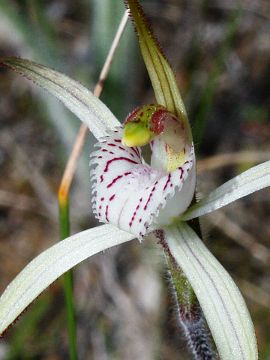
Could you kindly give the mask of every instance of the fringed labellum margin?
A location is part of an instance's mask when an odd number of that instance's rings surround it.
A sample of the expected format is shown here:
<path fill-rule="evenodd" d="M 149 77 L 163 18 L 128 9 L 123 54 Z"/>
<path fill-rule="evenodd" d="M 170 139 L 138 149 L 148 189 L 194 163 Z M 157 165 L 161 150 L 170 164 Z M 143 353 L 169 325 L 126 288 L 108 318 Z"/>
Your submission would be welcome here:
<path fill-rule="evenodd" d="M 93 153 L 91 163 L 94 167 L 91 177 L 93 188 L 93 209 L 96 216 L 100 221 L 110 223 L 141 238 L 147 233 L 153 230 L 172 223 L 173 219 L 185 211 L 193 198 L 195 186 L 195 158 L 193 146 L 185 144 L 185 132 L 183 126 L 175 116 L 159 105 L 148 105 L 134 111 L 128 118 L 125 125 L 124 132 L 121 127 L 113 132 L 101 142 L 97 144 L 99 149 Z M 151 166 L 144 161 L 140 148 L 133 145 L 137 143 L 142 144 L 142 136 L 145 143 L 150 142 L 152 152 L 151 161 Z M 127 142 L 126 137 L 127 132 L 130 147 L 125 146 Z M 128 132 L 131 128 L 132 123 L 132 131 Z"/>

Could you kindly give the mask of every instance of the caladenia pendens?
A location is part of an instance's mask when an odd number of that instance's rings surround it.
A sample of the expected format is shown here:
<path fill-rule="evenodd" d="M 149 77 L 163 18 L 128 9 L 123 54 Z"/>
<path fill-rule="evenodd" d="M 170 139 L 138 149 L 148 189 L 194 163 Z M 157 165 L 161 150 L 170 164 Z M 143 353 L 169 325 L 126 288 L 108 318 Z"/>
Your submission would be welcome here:
<path fill-rule="evenodd" d="M 244 301 L 237 287 L 229 275 L 202 242 L 196 217 L 209 213 L 238 199 L 270 185 L 270 160 L 250 169 L 219 187 L 195 204 L 191 204 L 194 194 L 196 178 L 195 173 L 195 158 L 191 132 L 186 113 L 173 73 L 150 30 L 138 1 L 128 0 L 128 4 L 138 33 L 141 50 L 154 90 L 157 104 L 144 106 L 137 109 L 128 117 L 123 127 L 107 107 L 82 85 L 62 74 L 31 61 L 14 58 L 2 58 L 0 62 L 37 83 L 59 99 L 88 126 L 98 141 L 97 151 L 92 154 L 93 207 L 98 218 L 106 224 L 76 234 L 51 247 L 29 263 L 7 288 L 0 299 L 0 333 L 4 332 L 22 312 L 41 292 L 66 271 L 90 256 L 109 248 L 137 238 L 147 240 L 148 235 L 163 246 L 171 277 L 180 321 L 188 340 L 195 359 L 215 359 L 216 353 L 212 346 L 203 315 L 211 332 L 220 358 L 227 360 L 256 360 L 258 356 L 254 328 Z M 151 159 L 148 164 L 142 159 L 141 146 L 151 147 Z"/>
<path fill-rule="evenodd" d="M 126 120 L 123 131 L 120 127 L 98 144 L 99 149 L 93 153 L 91 163 L 95 167 L 92 171 L 93 191 L 93 210 L 100 222 L 108 222 L 115 225 L 125 231 L 132 233 L 140 239 L 147 233 L 163 226 L 171 224 L 174 219 L 185 211 L 194 197 L 195 183 L 195 158 L 193 144 L 188 143 L 185 127 L 177 118 L 162 106 L 152 104 L 137 109 L 130 114 Z M 135 144 L 142 145 L 150 143 L 152 156 L 150 164 L 146 163 L 142 156 L 140 147 Z M 127 148 L 126 143 L 133 146 Z"/>

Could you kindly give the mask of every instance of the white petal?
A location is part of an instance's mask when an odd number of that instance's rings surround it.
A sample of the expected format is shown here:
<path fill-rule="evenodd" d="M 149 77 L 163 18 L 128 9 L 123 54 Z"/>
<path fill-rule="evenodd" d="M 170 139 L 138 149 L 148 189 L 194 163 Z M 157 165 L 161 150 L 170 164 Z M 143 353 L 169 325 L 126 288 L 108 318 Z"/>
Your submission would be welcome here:
<path fill-rule="evenodd" d="M 0 335 L 8 327 L 37 296 L 61 275 L 82 261 L 91 256 L 116 245 L 132 240 L 134 236 L 128 233 L 122 231 L 110 225 L 104 225 L 81 232 L 70 237 L 58 243 L 42 253 L 38 256 L 26 266 L 8 286 L 0 299 Z"/>
<path fill-rule="evenodd" d="M 91 164 L 96 166 L 92 171 L 91 178 L 93 182 L 93 210 L 98 219 L 103 222 L 109 222 L 124 230 L 132 233 L 140 238 L 154 228 L 160 228 L 163 224 L 167 224 L 171 223 L 173 217 L 177 216 L 185 210 L 190 203 L 194 194 L 195 180 L 194 152 L 193 151 L 188 155 L 184 164 L 173 172 L 169 173 L 154 169 L 144 163 L 141 154 L 140 149 L 135 147 L 131 148 L 124 147 L 121 143 L 121 130 L 114 132 L 112 136 L 106 138 L 104 142 L 99 144 L 100 149 L 93 154 Z M 184 192 L 181 191 L 184 184 Z"/>
<path fill-rule="evenodd" d="M 266 187 L 270 186 L 270 161 L 267 161 L 248 170 L 239 175 L 227 182 L 222 185 L 213 191 L 207 196 L 197 203 L 189 208 L 181 217 L 182 220 L 189 220 L 201 216 L 218 209 L 234 201 Z"/>
<path fill-rule="evenodd" d="M 191 228 L 184 223 L 177 226 L 172 226 L 165 230 L 165 238 L 169 246 L 171 253 L 185 273 L 193 288 L 199 301 L 215 342 L 221 359 L 224 360 L 254 360 L 258 359 L 257 347 L 255 334 L 252 322 L 244 301 L 237 287 L 228 273 L 210 252 Z"/>
<path fill-rule="evenodd" d="M 41 65 L 28 60 L 16 58 L 1 58 L 0 62 L 16 71 L 43 88 L 63 102 L 66 107 L 71 111 L 83 122 L 88 126 L 90 130 L 97 139 L 106 135 L 108 130 L 120 125 L 118 121 L 107 107 L 86 88 L 76 81 L 61 73 Z"/>

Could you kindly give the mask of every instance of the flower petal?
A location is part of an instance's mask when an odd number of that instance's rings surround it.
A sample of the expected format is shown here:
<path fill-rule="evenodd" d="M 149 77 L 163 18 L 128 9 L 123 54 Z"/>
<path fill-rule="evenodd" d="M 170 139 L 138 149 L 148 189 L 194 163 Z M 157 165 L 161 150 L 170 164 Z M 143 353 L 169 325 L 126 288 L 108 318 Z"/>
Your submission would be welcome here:
<path fill-rule="evenodd" d="M 91 165 L 95 165 L 91 177 L 93 184 L 93 209 L 96 216 L 101 222 L 109 222 L 124 230 L 132 233 L 140 238 L 154 228 L 160 228 L 163 224 L 167 224 L 171 222 L 172 218 L 183 212 L 191 202 L 194 193 L 195 181 L 194 151 L 190 151 L 183 165 L 174 171 L 169 173 L 151 168 L 149 165 L 145 164 L 142 158 L 140 149 L 136 147 L 127 148 L 121 144 L 122 130 L 116 130 L 112 136 L 106 138 L 104 142 L 98 144 L 99 150 L 92 154 L 92 158 Z"/>
<path fill-rule="evenodd" d="M 108 130 L 120 125 L 118 121 L 107 107 L 87 89 L 78 82 L 61 73 L 31 61 L 17 58 L 0 58 L 0 65 L 6 66 L 19 73 L 43 88 L 63 102 L 66 107 L 71 111 L 83 122 L 88 126 L 90 130 L 97 139 L 106 135 Z"/>
<path fill-rule="evenodd" d="M 128 6 L 132 15 L 139 38 L 139 42 L 143 58 L 149 74 L 158 104 L 162 105 L 179 117 L 179 119 L 183 121 L 187 130 L 189 143 L 192 143 L 192 135 L 184 104 L 180 95 L 174 74 L 159 45 L 153 34 L 145 16 L 143 9 L 137 0 L 125 0 Z"/>
<path fill-rule="evenodd" d="M 6 330 L 35 298 L 54 281 L 65 272 L 87 258 L 111 247 L 131 240 L 135 237 L 132 234 L 124 232 L 110 225 L 104 225 L 81 232 L 70 237 L 58 243 L 42 253 L 29 263 L 9 285 L 3 294 L 0 299 L 0 335 Z"/>
<path fill-rule="evenodd" d="M 187 225 L 183 223 L 176 226 L 171 226 L 164 231 L 165 235 L 165 239 L 173 256 L 186 275 L 197 296 L 214 339 L 220 356 L 221 360 L 254 360 L 258 359 L 257 347 L 255 334 L 252 322 L 244 301 L 237 287 L 228 273 L 206 247 L 192 229 Z"/>
<path fill-rule="evenodd" d="M 237 200 L 254 192 L 262 189 L 266 187 L 270 186 L 270 161 L 267 161 L 248 170 L 239 175 L 225 183 L 213 191 L 208 195 L 200 201 L 192 206 L 181 216 L 181 220 L 189 220 L 206 214 L 223 207 Z"/>

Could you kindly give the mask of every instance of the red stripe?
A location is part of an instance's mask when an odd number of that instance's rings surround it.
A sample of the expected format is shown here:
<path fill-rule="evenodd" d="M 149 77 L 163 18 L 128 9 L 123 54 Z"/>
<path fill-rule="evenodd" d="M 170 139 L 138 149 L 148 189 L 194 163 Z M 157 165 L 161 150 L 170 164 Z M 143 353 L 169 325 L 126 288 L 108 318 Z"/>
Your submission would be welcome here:
<path fill-rule="evenodd" d="M 171 174 L 169 174 L 167 178 L 167 181 L 163 189 L 163 191 L 165 191 L 167 187 L 170 182 L 171 178 Z"/>
<path fill-rule="evenodd" d="M 140 153 L 137 147 L 131 147 L 130 150 L 132 150 L 136 155 L 137 156 L 140 158 Z"/>
<path fill-rule="evenodd" d="M 106 216 L 106 221 L 109 222 L 108 215 L 108 204 L 106 207 L 105 218 Z"/>
<path fill-rule="evenodd" d="M 110 165 L 112 163 L 115 161 L 123 160 L 134 164 L 138 164 L 139 163 L 135 161 L 125 157 L 117 157 L 119 158 L 115 158 L 108 161 L 104 170 L 104 172 L 107 172 Z"/>
<path fill-rule="evenodd" d="M 181 171 L 180 177 L 181 181 L 184 173 L 184 170 L 181 168 L 178 169 Z"/>
<path fill-rule="evenodd" d="M 113 185 L 124 176 L 122 175 L 120 175 L 115 178 L 113 180 L 110 184 L 107 185 L 107 188 L 109 188 Z"/>
<path fill-rule="evenodd" d="M 131 174 L 131 172 L 127 172 L 122 175 L 120 175 L 113 179 L 113 180 L 109 185 L 108 183 L 107 188 L 109 188 L 113 185 L 120 179 L 124 176 L 126 176 Z"/>
<path fill-rule="evenodd" d="M 149 202 L 150 202 L 152 196 L 154 191 L 155 191 L 156 187 L 154 186 L 151 191 L 146 203 L 144 207 L 144 210 L 146 210 Z"/>

